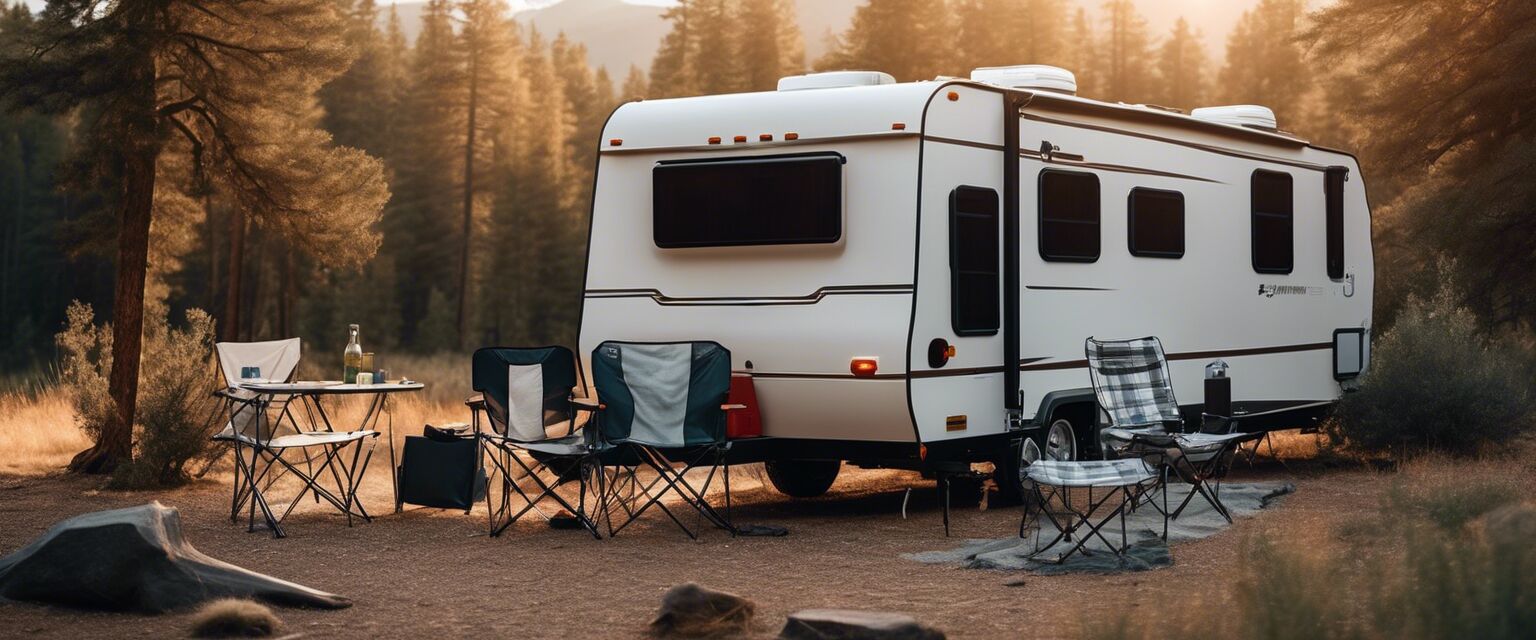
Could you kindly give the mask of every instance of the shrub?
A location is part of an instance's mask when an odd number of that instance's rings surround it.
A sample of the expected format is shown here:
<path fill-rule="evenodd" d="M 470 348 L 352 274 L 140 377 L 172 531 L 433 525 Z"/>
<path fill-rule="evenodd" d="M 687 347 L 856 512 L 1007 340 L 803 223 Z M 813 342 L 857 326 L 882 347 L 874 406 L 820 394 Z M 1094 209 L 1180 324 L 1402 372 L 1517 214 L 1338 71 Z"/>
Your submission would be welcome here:
<path fill-rule="evenodd" d="M 1520 504 L 1521 493 L 1489 488 L 1489 477 L 1461 478 L 1456 471 L 1462 467 L 1442 465 L 1429 478 L 1406 475 L 1394 482 L 1378 512 L 1363 514 L 1345 526 L 1369 528 L 1370 537 L 1344 547 L 1296 544 L 1261 533 L 1245 542 L 1230 605 L 1223 603 L 1217 618 L 1178 615 L 1162 622 L 1132 617 L 1086 625 L 1083 637 L 1099 639 L 1148 638 L 1311 640 L 1477 638 L 1481 640 L 1527 638 L 1536 626 L 1536 547 L 1529 542 L 1536 533 L 1536 508 Z M 1433 505 L 1448 505 L 1480 492 L 1478 514 L 1451 525 Z"/>
<path fill-rule="evenodd" d="M 185 328 L 172 328 L 158 314 L 146 316 L 137 405 L 133 456 L 114 472 L 113 485 L 120 488 L 177 485 L 188 481 L 187 463 L 207 458 L 212 452 L 208 429 L 216 407 L 208 392 L 217 384 L 212 355 L 215 321 L 198 308 L 187 311 Z M 66 329 L 55 337 L 59 347 L 61 380 L 72 395 L 77 424 L 92 438 L 99 436 L 103 426 L 116 412 L 107 387 L 111 363 L 111 325 L 95 326 L 91 306 L 75 303 L 68 309 Z"/>
<path fill-rule="evenodd" d="M 1441 290 L 1429 299 L 1411 297 L 1392 328 L 1374 342 L 1370 368 L 1357 391 L 1346 394 L 1336 406 L 1333 418 L 1325 427 L 1330 437 L 1356 450 L 1368 453 L 1437 450 L 1466 454 L 1488 444 L 1506 442 L 1527 428 L 1532 411 L 1530 362 L 1518 345 L 1506 340 L 1488 340 L 1479 332 L 1475 316 L 1457 303 L 1448 278 L 1442 278 Z"/>

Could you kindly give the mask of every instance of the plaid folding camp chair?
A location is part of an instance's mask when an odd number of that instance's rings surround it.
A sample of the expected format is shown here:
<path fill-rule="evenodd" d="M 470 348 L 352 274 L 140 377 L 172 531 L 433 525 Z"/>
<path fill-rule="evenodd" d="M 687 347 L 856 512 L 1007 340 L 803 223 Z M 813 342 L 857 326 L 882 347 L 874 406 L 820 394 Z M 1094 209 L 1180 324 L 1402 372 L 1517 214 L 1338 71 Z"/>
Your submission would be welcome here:
<path fill-rule="evenodd" d="M 726 412 L 742 406 L 725 404 L 730 386 L 730 351 L 713 342 L 637 343 L 604 341 L 592 353 L 593 377 L 601 403 L 597 421 L 601 442 L 614 447 L 621 471 L 607 487 L 603 502 L 610 535 L 615 535 L 654 505 L 693 539 L 697 536 L 662 500 L 671 493 L 713 525 L 737 533 L 731 521 L 729 468 L 724 459 L 730 445 L 726 437 Z M 724 466 L 725 514 L 715 509 L 704 499 L 720 467 Z M 701 486 L 690 485 L 686 473 L 697 468 L 709 469 Z M 641 467 L 654 471 L 657 477 L 643 484 L 637 472 Z M 615 527 L 612 519 L 615 508 L 623 511 L 625 519 Z"/>
<path fill-rule="evenodd" d="M 1219 484 L 1229 468 L 1237 446 L 1259 439 L 1264 434 L 1235 432 L 1237 421 L 1227 416 L 1205 415 L 1200 433 L 1183 433 L 1184 421 L 1175 397 L 1167 363 L 1161 343 L 1156 337 L 1114 341 L 1100 341 L 1090 337 L 1084 343 L 1092 383 L 1099 406 L 1109 418 L 1109 425 L 1100 432 L 1106 457 L 1141 456 L 1167 467 L 1193 486 L 1190 493 L 1170 516 L 1176 518 L 1197 494 L 1205 498 L 1215 510 L 1230 522 L 1230 515 L 1219 499 Z"/>
<path fill-rule="evenodd" d="M 289 381 L 299 361 L 301 346 L 299 339 L 248 343 L 216 343 L 216 351 L 226 386 L 213 394 L 221 399 L 224 417 L 223 428 L 212 437 L 216 441 L 231 443 L 234 454 L 235 476 L 231 507 L 231 521 L 236 520 L 242 507 L 247 507 L 249 532 L 256 530 L 255 513 L 259 508 L 266 526 L 277 539 L 285 536 L 280 524 L 309 493 L 318 502 L 323 499 L 347 515 L 349 527 L 354 516 L 372 520 L 354 496 L 373 454 L 370 446 L 364 455 L 362 442 L 377 438 L 378 433 L 369 429 L 349 432 L 301 431 L 293 413 L 293 396 L 253 392 L 242 385 L 257 383 Z M 281 514 L 276 514 L 263 493 L 288 474 L 298 478 L 304 486 Z M 294 451 L 303 457 L 304 470 L 284 455 Z M 335 484 L 335 492 L 321 485 L 321 481 L 328 474 Z M 353 447 L 349 464 L 344 456 L 346 448 Z"/>
<path fill-rule="evenodd" d="M 551 522 L 552 516 L 539 509 L 539 503 L 549 500 L 573 515 L 579 525 L 601 539 L 596 522 L 586 509 L 586 487 L 595 447 L 584 429 L 578 431 L 578 415 L 586 406 L 573 392 L 578 383 L 578 364 L 571 350 L 560 346 L 532 348 L 481 348 L 472 355 L 472 386 L 479 394 L 467 402 L 472 409 L 478 441 L 491 461 L 491 475 L 501 477 L 501 496 L 495 501 L 490 490 L 486 493 L 491 536 L 497 536 L 530 510 Z M 558 491 L 571 481 L 578 484 L 579 494 L 575 505 Z M 513 513 L 512 496 L 516 494 L 524 504 Z M 489 424 L 482 429 L 480 415 L 483 410 Z M 533 483 L 531 490 L 524 490 L 522 481 Z"/>
<path fill-rule="evenodd" d="M 1087 545 L 1096 537 L 1116 556 L 1123 554 L 1128 547 L 1125 518 L 1127 512 L 1139 503 L 1148 500 L 1159 487 L 1164 487 L 1162 513 L 1166 513 L 1166 470 L 1156 468 L 1140 458 L 1117 460 L 1089 461 L 1037 461 L 1026 468 L 1025 473 L 1035 499 L 1026 503 L 1018 534 L 1023 538 L 1030 523 L 1049 522 L 1057 533 L 1043 546 L 1037 531 L 1033 557 L 1050 550 L 1064 540 L 1073 544 L 1067 550 L 1044 561 L 1061 563 L 1075 553 L 1091 555 Z M 1120 521 L 1120 540 L 1118 545 L 1104 535 L 1103 528 L 1118 517 Z M 1086 500 L 1074 499 L 1074 491 L 1087 493 Z M 1167 521 L 1165 517 L 1162 538 L 1167 539 Z M 1095 498 L 1094 490 L 1102 491 Z"/>

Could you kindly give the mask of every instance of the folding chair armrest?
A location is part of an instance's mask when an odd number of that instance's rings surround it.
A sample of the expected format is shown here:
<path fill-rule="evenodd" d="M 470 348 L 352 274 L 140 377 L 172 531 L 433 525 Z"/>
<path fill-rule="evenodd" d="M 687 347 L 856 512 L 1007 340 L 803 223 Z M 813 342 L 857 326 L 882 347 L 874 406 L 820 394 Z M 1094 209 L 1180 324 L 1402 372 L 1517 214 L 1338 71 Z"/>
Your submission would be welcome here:
<path fill-rule="evenodd" d="M 606 405 L 595 399 L 580 397 L 573 397 L 570 401 L 572 405 L 585 410 L 599 411 L 606 409 Z"/>
<path fill-rule="evenodd" d="M 482 393 L 476 393 L 465 398 L 464 403 L 466 406 L 472 409 L 484 409 L 485 405 L 485 400 Z"/>
<path fill-rule="evenodd" d="M 1210 413 L 1202 413 L 1202 423 L 1199 431 L 1203 433 L 1218 434 L 1234 433 L 1240 419 L 1230 416 L 1226 416 Z"/>
<path fill-rule="evenodd" d="M 243 397 L 235 394 L 231 388 L 222 388 L 212 392 L 211 396 L 222 398 L 237 403 L 254 406 L 259 403 L 259 396 L 253 397 Z"/>

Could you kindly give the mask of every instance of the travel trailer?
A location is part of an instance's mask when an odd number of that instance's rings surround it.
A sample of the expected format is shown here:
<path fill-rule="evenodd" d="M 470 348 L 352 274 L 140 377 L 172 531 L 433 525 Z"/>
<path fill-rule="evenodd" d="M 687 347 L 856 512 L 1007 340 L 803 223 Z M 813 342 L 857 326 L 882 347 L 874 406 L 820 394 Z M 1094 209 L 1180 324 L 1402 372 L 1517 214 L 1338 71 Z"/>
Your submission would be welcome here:
<path fill-rule="evenodd" d="M 783 78 L 777 91 L 633 102 L 616 109 L 604 128 L 593 202 L 579 342 L 584 358 L 602 340 L 715 340 L 733 352 L 733 369 L 751 379 L 764 437 L 737 451 L 770 462 L 770 477 L 788 494 L 824 492 L 842 461 L 944 473 L 985 461 L 1008 473 L 1042 456 L 1065 459 L 1098 455 L 1098 416 L 1084 357 L 1084 340 L 1158 336 L 1167 349 L 1177 394 L 1189 417 L 1202 411 L 1204 367 L 1217 359 L 1229 364 L 1234 412 L 1264 417 L 1243 422 L 1244 430 L 1308 427 L 1368 367 L 1373 278 L 1370 212 L 1357 159 L 1282 132 L 1268 108 L 1251 106 L 1180 110 L 1077 98 L 1072 73 L 1046 66 L 977 69 L 970 78 L 899 83 L 879 72 L 835 72 Z"/>

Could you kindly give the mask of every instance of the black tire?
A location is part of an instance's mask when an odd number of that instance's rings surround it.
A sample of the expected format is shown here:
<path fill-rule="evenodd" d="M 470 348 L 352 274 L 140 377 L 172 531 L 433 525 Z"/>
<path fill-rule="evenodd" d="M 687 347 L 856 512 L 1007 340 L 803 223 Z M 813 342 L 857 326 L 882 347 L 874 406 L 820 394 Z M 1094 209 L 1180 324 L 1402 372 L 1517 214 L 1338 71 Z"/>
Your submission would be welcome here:
<path fill-rule="evenodd" d="M 1024 436 L 1010 445 L 1008 455 L 1002 459 L 994 461 L 993 479 L 998 491 L 996 503 L 1000 505 L 1012 505 L 1021 504 L 1026 494 L 1023 481 L 1023 471 L 1027 464 L 1026 459 L 1030 462 L 1039 459 L 1038 441 L 1030 436 Z"/>
<path fill-rule="evenodd" d="M 839 474 L 842 462 L 837 460 L 779 460 L 765 462 L 765 469 L 769 479 L 777 491 L 785 495 L 798 498 L 809 498 L 823 495 L 830 489 Z"/>

